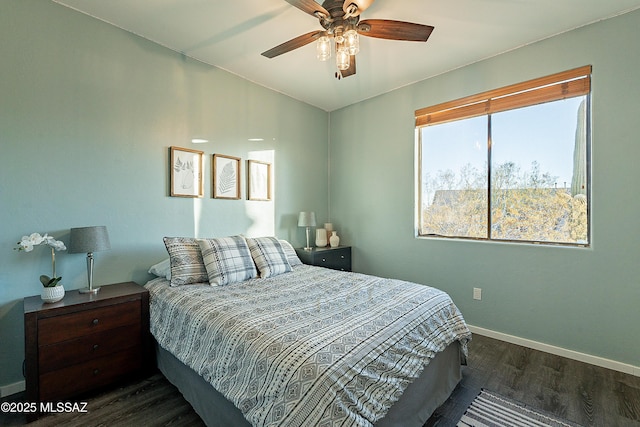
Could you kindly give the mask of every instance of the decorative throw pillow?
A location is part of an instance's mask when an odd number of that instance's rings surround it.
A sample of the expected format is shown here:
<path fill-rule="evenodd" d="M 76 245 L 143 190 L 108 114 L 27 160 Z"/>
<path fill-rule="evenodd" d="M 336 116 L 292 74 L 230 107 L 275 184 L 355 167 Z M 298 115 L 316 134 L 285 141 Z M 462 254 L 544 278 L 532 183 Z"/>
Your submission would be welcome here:
<path fill-rule="evenodd" d="M 245 239 L 241 236 L 232 236 L 228 237 L 209 239 L 199 239 L 198 243 L 200 247 L 209 281 L 211 285 L 222 286 L 256 277 L 257 273 L 255 265 Z"/>
<path fill-rule="evenodd" d="M 170 258 L 171 272 L 171 277 L 170 282 L 171 286 L 177 286 L 198 283 L 204 283 L 208 282 L 208 277 L 199 245 L 195 238 L 179 237 L 164 237 L 164 242 Z"/>
<path fill-rule="evenodd" d="M 164 277 L 168 280 L 172 279 L 171 278 L 171 268 L 170 259 L 168 258 L 150 267 L 148 271 L 149 274 L 152 274 L 158 277 Z"/>
<path fill-rule="evenodd" d="M 253 259 L 260 273 L 260 278 L 265 278 L 291 271 L 291 266 L 280 242 L 274 237 L 263 237 L 259 238 L 246 238 Z"/>
<path fill-rule="evenodd" d="M 292 267 L 297 265 L 301 265 L 303 264 L 292 245 L 288 241 L 284 240 L 278 240 L 281 244 L 286 256 L 289 263 Z"/>

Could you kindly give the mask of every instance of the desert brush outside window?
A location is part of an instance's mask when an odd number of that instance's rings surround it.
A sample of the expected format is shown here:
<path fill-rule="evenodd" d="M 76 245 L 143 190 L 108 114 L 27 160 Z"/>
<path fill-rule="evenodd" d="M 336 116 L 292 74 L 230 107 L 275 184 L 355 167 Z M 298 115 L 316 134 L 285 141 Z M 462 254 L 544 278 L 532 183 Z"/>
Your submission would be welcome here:
<path fill-rule="evenodd" d="M 590 242 L 590 118 L 591 66 L 580 68 L 482 93 L 416 111 L 418 181 L 417 236 L 473 239 L 588 246 Z"/>

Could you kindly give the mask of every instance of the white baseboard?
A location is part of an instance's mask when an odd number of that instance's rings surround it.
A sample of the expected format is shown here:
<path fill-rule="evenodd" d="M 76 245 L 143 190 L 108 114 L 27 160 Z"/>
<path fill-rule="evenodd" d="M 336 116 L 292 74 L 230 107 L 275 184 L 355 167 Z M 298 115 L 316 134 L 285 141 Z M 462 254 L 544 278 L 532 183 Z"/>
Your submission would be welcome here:
<path fill-rule="evenodd" d="M 26 388 L 25 381 L 20 381 L 15 383 L 2 386 L 0 386 L 0 398 L 3 398 L 19 392 L 25 391 Z"/>
<path fill-rule="evenodd" d="M 503 341 L 556 355 L 583 362 L 609 369 L 640 377 L 640 367 L 604 358 L 583 353 L 539 342 L 507 334 L 475 326 L 469 324 L 468 326 L 472 333 L 497 339 Z"/>

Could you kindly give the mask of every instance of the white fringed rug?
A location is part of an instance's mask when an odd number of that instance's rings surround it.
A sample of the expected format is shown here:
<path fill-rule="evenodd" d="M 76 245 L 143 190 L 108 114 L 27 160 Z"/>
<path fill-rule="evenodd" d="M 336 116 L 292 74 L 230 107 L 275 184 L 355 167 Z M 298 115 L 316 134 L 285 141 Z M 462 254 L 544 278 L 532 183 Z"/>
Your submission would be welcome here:
<path fill-rule="evenodd" d="M 459 427 L 527 427 L 531 426 L 540 427 L 579 427 L 577 424 L 569 422 L 548 414 L 544 414 L 524 406 L 509 399 L 483 389 L 467 409 L 457 425 Z"/>

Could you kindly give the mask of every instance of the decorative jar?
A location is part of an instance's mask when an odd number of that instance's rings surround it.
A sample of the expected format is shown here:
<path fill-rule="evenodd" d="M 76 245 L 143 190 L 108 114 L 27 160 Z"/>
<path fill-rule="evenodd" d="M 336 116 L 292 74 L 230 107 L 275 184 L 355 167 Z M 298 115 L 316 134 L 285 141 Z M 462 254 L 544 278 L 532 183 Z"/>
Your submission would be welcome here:
<path fill-rule="evenodd" d="M 326 230 L 323 228 L 317 228 L 316 231 L 316 240 L 315 242 L 317 247 L 324 247 L 327 245 L 327 241 Z"/>
<path fill-rule="evenodd" d="M 324 227 L 326 231 L 327 239 L 328 242 L 330 238 L 333 230 L 333 224 L 331 223 L 324 223 Z"/>
<path fill-rule="evenodd" d="M 338 247 L 340 242 L 340 237 L 338 236 L 336 231 L 332 231 L 332 234 L 329 240 L 330 240 L 330 246 L 333 247 Z"/>

